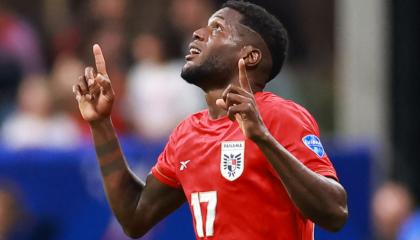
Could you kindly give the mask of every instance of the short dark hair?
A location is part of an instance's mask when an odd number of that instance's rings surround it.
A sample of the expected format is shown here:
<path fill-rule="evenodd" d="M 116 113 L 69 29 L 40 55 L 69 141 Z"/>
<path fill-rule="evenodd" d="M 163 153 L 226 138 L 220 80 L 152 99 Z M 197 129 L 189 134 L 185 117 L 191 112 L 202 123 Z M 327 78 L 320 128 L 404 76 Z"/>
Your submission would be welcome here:
<path fill-rule="evenodd" d="M 237 11 L 243 16 L 241 23 L 249 27 L 260 35 L 265 42 L 271 54 L 272 62 L 272 69 L 268 81 L 272 80 L 280 71 L 285 61 L 289 43 L 287 31 L 281 22 L 274 16 L 261 6 L 248 2 L 240 0 L 230 0 L 222 5 L 222 9 L 226 7 Z"/>

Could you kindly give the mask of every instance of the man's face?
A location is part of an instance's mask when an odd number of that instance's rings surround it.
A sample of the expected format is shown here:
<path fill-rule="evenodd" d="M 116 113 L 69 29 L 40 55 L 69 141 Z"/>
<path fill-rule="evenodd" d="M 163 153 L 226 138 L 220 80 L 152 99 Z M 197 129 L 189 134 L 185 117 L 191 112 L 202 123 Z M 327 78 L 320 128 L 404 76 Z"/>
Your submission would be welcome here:
<path fill-rule="evenodd" d="M 193 37 L 193 41 L 190 45 L 188 55 L 185 56 L 186 62 L 182 70 L 181 76 L 188 82 L 196 85 L 206 90 L 225 87 L 233 74 L 236 73 L 237 63 L 240 51 L 243 46 L 240 35 L 238 31 L 238 26 L 242 17 L 237 11 L 227 8 L 222 8 L 211 16 L 206 27 L 201 28 L 194 32 Z M 211 81 L 212 82 L 205 82 L 203 81 Z"/>

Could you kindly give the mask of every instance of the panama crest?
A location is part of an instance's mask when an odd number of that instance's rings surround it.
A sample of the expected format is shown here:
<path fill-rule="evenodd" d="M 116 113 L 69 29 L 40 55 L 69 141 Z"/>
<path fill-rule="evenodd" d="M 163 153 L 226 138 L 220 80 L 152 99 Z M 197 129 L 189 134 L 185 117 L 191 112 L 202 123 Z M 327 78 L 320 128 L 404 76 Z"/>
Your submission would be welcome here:
<path fill-rule="evenodd" d="M 234 181 L 242 175 L 244 168 L 245 164 L 244 157 L 245 141 L 223 141 L 221 148 L 221 162 L 220 167 L 221 173 L 223 177 L 230 181 Z"/>

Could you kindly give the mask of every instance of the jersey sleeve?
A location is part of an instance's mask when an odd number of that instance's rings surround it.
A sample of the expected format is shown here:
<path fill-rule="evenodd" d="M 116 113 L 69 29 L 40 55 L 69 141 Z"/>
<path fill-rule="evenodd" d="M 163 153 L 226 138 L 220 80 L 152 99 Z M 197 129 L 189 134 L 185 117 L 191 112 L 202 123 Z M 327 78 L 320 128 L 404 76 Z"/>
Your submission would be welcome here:
<path fill-rule="evenodd" d="M 294 106 L 281 109 L 274 107 L 274 112 L 272 110 L 268 119 L 268 127 L 272 135 L 293 155 L 307 167 L 318 174 L 338 180 L 336 172 L 320 140 L 320 136 L 318 126 L 314 119 L 306 110 L 299 106 Z"/>
<path fill-rule="evenodd" d="M 175 188 L 180 188 L 181 186 L 176 174 L 176 130 L 171 135 L 163 151 L 160 155 L 154 167 L 152 168 L 151 172 L 155 178 L 156 178 L 162 183 Z"/>

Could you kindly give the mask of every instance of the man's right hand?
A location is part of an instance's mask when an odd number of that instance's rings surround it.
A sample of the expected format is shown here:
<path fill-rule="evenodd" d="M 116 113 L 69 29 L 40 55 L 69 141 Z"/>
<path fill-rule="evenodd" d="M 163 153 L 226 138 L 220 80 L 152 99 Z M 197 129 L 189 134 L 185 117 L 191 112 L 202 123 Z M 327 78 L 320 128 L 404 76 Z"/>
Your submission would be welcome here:
<path fill-rule="evenodd" d="M 73 92 L 78 102 L 79 108 L 84 120 L 88 121 L 91 127 L 93 140 L 103 179 L 106 194 L 112 210 L 127 234 L 133 238 L 142 236 L 162 219 L 179 207 L 186 201 L 185 195 L 182 189 L 174 188 L 168 186 L 162 183 L 151 174 L 147 178 L 145 183 L 138 179 L 133 172 L 129 168 L 122 151 L 115 131 L 110 120 L 110 116 L 115 96 L 106 70 L 105 61 L 99 45 L 93 45 L 93 51 L 95 58 L 97 73 L 96 75 L 92 67 L 86 67 L 84 76 L 79 77 L 78 83 L 73 86 Z"/>
<path fill-rule="evenodd" d="M 77 84 L 73 85 L 73 92 L 78 103 L 79 109 L 84 120 L 86 120 L 91 125 L 99 122 L 103 120 L 109 119 L 111 113 L 115 95 L 111 85 L 111 83 L 106 70 L 105 60 L 99 45 L 95 44 L 93 47 L 93 51 L 95 59 L 97 74 L 92 67 L 85 67 L 85 76 L 80 76 Z"/>

